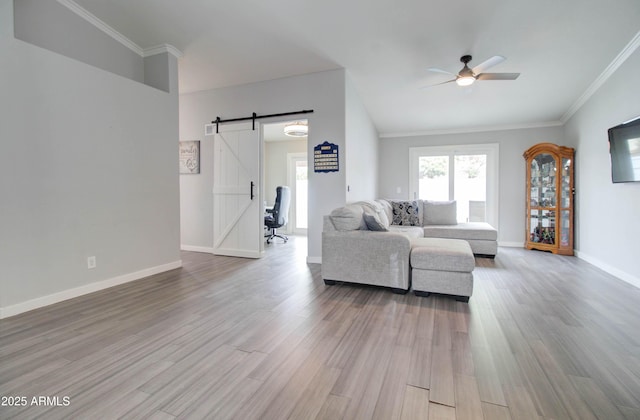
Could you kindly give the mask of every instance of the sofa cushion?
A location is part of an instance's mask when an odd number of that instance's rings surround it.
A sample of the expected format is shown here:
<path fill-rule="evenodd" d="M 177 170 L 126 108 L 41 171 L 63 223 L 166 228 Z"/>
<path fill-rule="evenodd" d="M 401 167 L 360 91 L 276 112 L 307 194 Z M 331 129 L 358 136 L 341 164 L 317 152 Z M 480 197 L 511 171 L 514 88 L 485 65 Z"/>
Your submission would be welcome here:
<path fill-rule="evenodd" d="M 416 226 L 408 226 L 391 225 L 387 228 L 391 232 L 400 233 L 410 238 L 422 238 L 424 235 L 424 231 L 422 227 Z"/>
<path fill-rule="evenodd" d="M 457 208 L 456 201 L 436 201 L 424 200 L 423 207 L 424 212 L 423 221 L 423 226 L 432 225 L 453 225 L 457 224 Z"/>
<path fill-rule="evenodd" d="M 363 218 L 367 227 L 371 231 L 379 231 L 384 232 L 389 230 L 386 227 L 379 219 L 377 215 L 371 213 L 365 212 L 363 214 Z"/>
<path fill-rule="evenodd" d="M 332 211 L 330 215 L 332 221 L 337 231 L 367 230 L 367 228 L 363 218 L 363 208 L 359 205 L 351 204 L 346 206 L 337 208 Z"/>
<path fill-rule="evenodd" d="M 383 207 L 379 202 L 372 200 L 367 200 L 363 201 L 360 201 L 353 204 L 362 206 L 364 213 L 373 214 L 384 227 L 386 228 L 390 225 L 390 221 L 386 214 Z"/>
<path fill-rule="evenodd" d="M 482 240 L 497 241 L 497 230 L 489 224 L 485 222 L 471 222 L 467 223 L 462 223 L 454 225 L 438 225 L 424 226 L 424 237 L 441 238 L 461 239 L 470 240 Z"/>
<path fill-rule="evenodd" d="M 412 240 L 412 248 L 410 256 L 410 264 L 413 269 L 458 272 L 470 272 L 474 270 L 475 264 L 475 259 L 469 244 L 465 240 L 434 238 L 420 238 Z"/>
<path fill-rule="evenodd" d="M 392 224 L 396 225 L 407 226 L 420 226 L 419 213 L 419 207 L 417 201 L 395 201 L 396 200 L 390 202 L 393 210 L 393 219 Z"/>

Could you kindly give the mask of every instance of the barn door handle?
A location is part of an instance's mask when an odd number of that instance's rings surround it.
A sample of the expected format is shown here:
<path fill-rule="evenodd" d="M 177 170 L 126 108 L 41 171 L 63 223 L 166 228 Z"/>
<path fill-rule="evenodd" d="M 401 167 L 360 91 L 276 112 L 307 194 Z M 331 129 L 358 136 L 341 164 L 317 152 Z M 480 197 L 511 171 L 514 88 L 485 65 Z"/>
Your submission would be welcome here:
<path fill-rule="evenodd" d="M 254 183 L 252 180 L 250 183 L 250 199 L 253 200 L 254 198 Z"/>

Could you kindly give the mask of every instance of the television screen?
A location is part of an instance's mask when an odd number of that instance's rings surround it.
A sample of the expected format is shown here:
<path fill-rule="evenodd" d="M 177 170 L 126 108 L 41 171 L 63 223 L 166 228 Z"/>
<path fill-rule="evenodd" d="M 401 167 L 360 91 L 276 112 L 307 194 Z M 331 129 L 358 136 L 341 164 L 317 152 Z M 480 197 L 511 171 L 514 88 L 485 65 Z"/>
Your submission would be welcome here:
<path fill-rule="evenodd" d="M 616 183 L 640 181 L 640 117 L 609 129 L 608 132 L 610 146 L 612 181 Z"/>

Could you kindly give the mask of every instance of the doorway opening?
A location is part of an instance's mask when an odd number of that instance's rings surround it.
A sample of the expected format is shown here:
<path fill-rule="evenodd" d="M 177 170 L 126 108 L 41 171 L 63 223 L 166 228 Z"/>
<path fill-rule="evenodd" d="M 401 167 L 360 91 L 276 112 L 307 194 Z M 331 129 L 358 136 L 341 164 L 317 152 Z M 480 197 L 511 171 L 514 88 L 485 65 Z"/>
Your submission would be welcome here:
<path fill-rule="evenodd" d="M 291 193 L 290 206 L 287 225 L 277 231 L 290 235 L 297 235 L 306 236 L 307 232 L 308 198 L 308 171 L 307 136 L 301 136 L 293 137 L 285 134 L 285 127 L 295 122 L 307 125 L 307 119 L 296 120 L 273 123 L 266 123 L 262 125 L 264 158 L 263 164 L 264 172 L 263 195 L 265 208 L 271 208 L 275 202 L 277 186 L 289 186 Z"/>

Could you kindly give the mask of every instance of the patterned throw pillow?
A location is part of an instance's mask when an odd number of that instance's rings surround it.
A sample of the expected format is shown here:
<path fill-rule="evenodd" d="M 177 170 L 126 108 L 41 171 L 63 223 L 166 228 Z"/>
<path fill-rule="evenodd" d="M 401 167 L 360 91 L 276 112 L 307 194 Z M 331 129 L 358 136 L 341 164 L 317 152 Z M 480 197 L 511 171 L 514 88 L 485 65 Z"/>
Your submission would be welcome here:
<path fill-rule="evenodd" d="M 419 207 L 417 201 L 392 201 L 393 215 L 393 219 L 392 224 L 396 225 L 413 226 L 420 226 L 419 217 Z"/>

